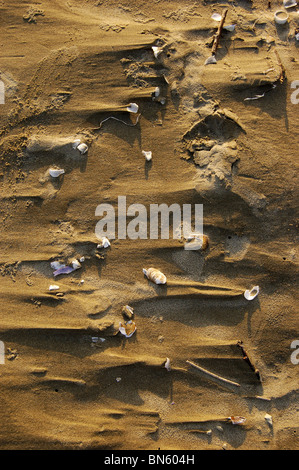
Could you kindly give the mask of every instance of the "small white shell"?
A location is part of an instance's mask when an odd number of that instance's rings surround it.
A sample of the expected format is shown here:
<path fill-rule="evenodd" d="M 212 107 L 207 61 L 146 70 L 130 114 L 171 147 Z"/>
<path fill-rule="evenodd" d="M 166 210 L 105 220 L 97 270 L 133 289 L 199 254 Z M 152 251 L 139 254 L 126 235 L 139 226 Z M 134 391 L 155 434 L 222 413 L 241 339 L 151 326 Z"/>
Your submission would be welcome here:
<path fill-rule="evenodd" d="M 237 25 L 231 24 L 233 25 L 228 25 L 223 27 L 223 29 L 227 30 L 227 31 L 231 32 L 235 30 L 235 26 Z"/>
<path fill-rule="evenodd" d="M 143 273 L 145 274 L 147 278 L 156 284 L 166 284 L 167 280 L 166 276 L 156 268 L 151 268 L 147 269 L 143 269 Z"/>
<path fill-rule="evenodd" d="M 76 139 L 72 144 L 72 148 L 75 149 L 80 145 L 81 141 L 80 139 Z"/>
<path fill-rule="evenodd" d="M 81 268 L 81 265 L 79 261 L 75 259 L 76 260 L 72 260 L 71 264 L 72 264 L 73 269 L 77 269 Z"/>
<path fill-rule="evenodd" d="M 297 2 L 294 0 L 283 0 L 283 5 L 286 9 L 291 8 L 297 6 Z"/>
<path fill-rule="evenodd" d="M 85 257 L 83 256 L 79 259 L 80 263 L 81 263 L 85 261 Z"/>
<path fill-rule="evenodd" d="M 244 297 L 248 300 L 253 300 L 259 293 L 259 286 L 255 286 L 250 290 L 246 290 L 244 293 Z"/>
<path fill-rule="evenodd" d="M 153 95 L 154 98 L 158 97 L 160 94 L 160 88 L 158 87 L 156 87 L 154 92 Z"/>
<path fill-rule="evenodd" d="M 65 264 L 58 261 L 53 261 L 55 262 L 51 262 L 50 265 L 53 270 L 57 270 L 58 269 L 66 266 Z"/>
<path fill-rule="evenodd" d="M 119 331 L 120 333 L 128 338 L 132 336 L 135 332 L 137 328 L 136 327 L 136 323 L 131 320 L 128 321 L 124 323 L 125 324 L 121 323 L 119 325 Z"/>
<path fill-rule="evenodd" d="M 285 11 L 281 10 L 277 10 L 274 14 L 274 19 L 277 24 L 285 24 L 288 20 L 289 16 Z"/>
<path fill-rule="evenodd" d="M 268 424 L 271 426 L 273 425 L 273 421 L 272 416 L 267 413 L 264 417 Z"/>
<path fill-rule="evenodd" d="M 163 48 L 156 46 L 152 46 L 153 54 L 154 52 L 154 57 L 156 58 L 163 52 Z"/>
<path fill-rule="evenodd" d="M 150 151 L 146 151 L 142 150 L 142 154 L 143 154 L 146 160 L 147 161 L 153 160 L 152 159 L 152 152 Z"/>
<path fill-rule="evenodd" d="M 88 150 L 88 146 L 84 143 L 80 143 L 77 147 L 77 151 L 78 149 L 81 154 L 85 154 Z"/>
<path fill-rule="evenodd" d="M 166 371 L 171 371 L 170 360 L 169 358 L 166 358 L 166 363 L 165 361 L 164 367 L 168 370 Z"/>
<path fill-rule="evenodd" d="M 104 237 L 100 239 L 100 243 L 97 246 L 97 248 L 108 248 L 110 246 L 110 242 L 108 238 L 106 237 Z"/>
<path fill-rule="evenodd" d="M 204 65 L 212 64 L 216 64 L 217 62 L 217 61 L 214 55 L 211 56 L 207 59 L 206 60 Z"/>
<path fill-rule="evenodd" d="M 135 113 L 137 113 L 139 108 L 139 106 L 135 103 L 130 103 L 130 105 L 126 108 L 128 112 Z"/>
<path fill-rule="evenodd" d="M 213 13 L 211 17 L 213 20 L 220 22 L 222 18 L 222 16 L 218 13 Z"/>
<path fill-rule="evenodd" d="M 50 176 L 54 178 L 56 178 L 65 173 L 65 170 L 64 169 L 60 169 L 50 168 L 49 171 Z"/>
<path fill-rule="evenodd" d="M 57 285 L 50 285 L 49 287 L 49 291 L 58 290 L 59 290 L 59 286 Z"/>

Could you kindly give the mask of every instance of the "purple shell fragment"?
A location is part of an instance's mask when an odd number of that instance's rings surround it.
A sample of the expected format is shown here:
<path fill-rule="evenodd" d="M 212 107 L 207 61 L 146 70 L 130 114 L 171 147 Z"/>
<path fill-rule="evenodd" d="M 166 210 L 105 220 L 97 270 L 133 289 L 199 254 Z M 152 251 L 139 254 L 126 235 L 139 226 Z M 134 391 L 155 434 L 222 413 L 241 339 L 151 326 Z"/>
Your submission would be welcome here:
<path fill-rule="evenodd" d="M 53 272 L 53 275 L 56 276 L 62 274 L 68 274 L 74 271 L 75 269 L 73 267 L 69 266 L 63 266 L 59 268 Z"/>

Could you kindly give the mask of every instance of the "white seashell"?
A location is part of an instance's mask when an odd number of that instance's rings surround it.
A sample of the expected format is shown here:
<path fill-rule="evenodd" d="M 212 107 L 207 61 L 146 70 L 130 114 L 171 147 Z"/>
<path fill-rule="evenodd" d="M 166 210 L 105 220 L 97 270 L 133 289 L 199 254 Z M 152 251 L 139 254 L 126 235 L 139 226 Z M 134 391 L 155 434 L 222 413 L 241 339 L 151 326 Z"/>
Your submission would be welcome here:
<path fill-rule="evenodd" d="M 274 425 L 273 424 L 273 421 L 272 416 L 267 413 L 264 417 L 266 421 L 267 421 L 270 426 Z"/>
<path fill-rule="evenodd" d="M 59 290 L 59 286 L 57 285 L 50 285 L 49 287 L 49 291 L 58 290 Z"/>
<path fill-rule="evenodd" d="M 53 270 L 57 270 L 58 269 L 66 266 L 65 264 L 58 261 L 53 261 L 55 262 L 51 262 L 50 265 Z"/>
<path fill-rule="evenodd" d="M 291 8 L 297 6 L 297 2 L 294 0 L 283 0 L 283 5 L 286 9 Z"/>
<path fill-rule="evenodd" d="M 166 363 L 165 361 L 164 367 L 168 370 L 166 371 L 171 371 L 170 360 L 169 358 L 166 358 Z"/>
<path fill-rule="evenodd" d="M 82 143 L 78 145 L 77 148 L 81 154 L 85 154 L 88 150 L 88 146 L 84 143 Z"/>
<path fill-rule="evenodd" d="M 131 320 L 130 320 L 124 323 L 120 323 L 119 330 L 119 332 L 128 338 L 132 336 L 135 332 L 137 328 L 136 327 L 136 323 Z"/>
<path fill-rule="evenodd" d="M 145 274 L 147 278 L 156 284 L 166 284 L 167 280 L 166 276 L 161 272 L 155 268 L 150 268 L 148 269 L 143 269 L 143 273 Z"/>
<path fill-rule="evenodd" d="M 76 260 L 74 260 L 71 262 L 73 269 L 77 269 L 81 268 L 81 265 L 79 261 L 75 259 Z"/>
<path fill-rule="evenodd" d="M 231 32 L 235 30 L 235 26 L 237 25 L 226 25 L 228 26 L 225 26 L 222 28 L 228 31 Z"/>
<path fill-rule="evenodd" d="M 139 106 L 135 103 L 130 103 L 130 105 L 126 108 L 128 112 L 135 113 L 137 113 L 139 108 Z"/>
<path fill-rule="evenodd" d="M 150 151 L 144 151 L 143 149 L 142 153 L 145 157 L 146 161 L 148 161 L 152 160 L 152 152 Z"/>
<path fill-rule="evenodd" d="M 85 261 L 85 257 L 83 256 L 79 259 L 80 263 L 81 263 Z"/>
<path fill-rule="evenodd" d="M 244 297 L 248 300 L 253 300 L 259 293 L 259 286 L 255 286 L 250 290 L 246 290 L 244 293 Z"/>
<path fill-rule="evenodd" d="M 97 246 L 97 248 L 108 248 L 110 246 L 110 242 L 108 238 L 106 237 L 104 237 L 100 239 L 100 243 Z"/>
<path fill-rule="evenodd" d="M 159 96 L 160 94 L 160 88 L 158 87 L 156 87 L 154 93 L 153 94 L 154 98 Z"/>
<path fill-rule="evenodd" d="M 116 382 L 120 383 L 119 382 L 121 381 L 121 377 L 116 377 Z"/>
<path fill-rule="evenodd" d="M 65 173 L 65 170 L 64 169 L 60 169 L 50 168 L 49 171 L 50 176 L 54 178 L 56 178 Z"/>
<path fill-rule="evenodd" d="M 81 141 L 80 139 L 76 139 L 72 144 L 72 148 L 75 149 L 80 145 Z"/>
<path fill-rule="evenodd" d="M 289 16 L 286 12 L 282 10 L 279 10 L 274 13 L 274 19 L 277 24 L 285 24 L 288 20 Z"/>
<path fill-rule="evenodd" d="M 213 13 L 211 17 L 213 20 L 218 21 L 220 22 L 222 18 L 222 16 L 218 13 Z"/>
<path fill-rule="evenodd" d="M 153 54 L 154 52 L 154 57 L 156 58 L 163 52 L 163 48 L 156 46 L 152 46 Z"/>
<path fill-rule="evenodd" d="M 206 60 L 204 65 L 212 64 L 216 64 L 217 62 L 216 57 L 213 55 L 211 56 Z"/>
<path fill-rule="evenodd" d="M 295 33 L 295 37 L 298 42 L 299 40 L 299 31 L 296 35 Z"/>

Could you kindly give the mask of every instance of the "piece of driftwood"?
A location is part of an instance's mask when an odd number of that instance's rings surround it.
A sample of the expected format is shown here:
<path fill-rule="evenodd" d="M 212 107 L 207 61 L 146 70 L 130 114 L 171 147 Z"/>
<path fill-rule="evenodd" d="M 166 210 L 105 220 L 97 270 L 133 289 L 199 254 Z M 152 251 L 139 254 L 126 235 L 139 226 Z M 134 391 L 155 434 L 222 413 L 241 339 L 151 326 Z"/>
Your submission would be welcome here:
<path fill-rule="evenodd" d="M 207 370 L 188 360 L 186 362 L 193 367 L 209 376 L 210 377 L 218 380 L 229 385 L 234 385 L 232 386 L 240 387 L 240 384 L 236 382 L 234 382 L 223 377 L 213 373 Z"/>
<path fill-rule="evenodd" d="M 214 55 L 215 56 L 217 49 L 219 45 L 220 38 L 223 28 L 224 24 L 228 11 L 228 9 L 225 9 L 222 14 L 222 17 L 218 27 L 218 29 L 214 37 L 214 40 L 212 48 L 212 55 Z"/>

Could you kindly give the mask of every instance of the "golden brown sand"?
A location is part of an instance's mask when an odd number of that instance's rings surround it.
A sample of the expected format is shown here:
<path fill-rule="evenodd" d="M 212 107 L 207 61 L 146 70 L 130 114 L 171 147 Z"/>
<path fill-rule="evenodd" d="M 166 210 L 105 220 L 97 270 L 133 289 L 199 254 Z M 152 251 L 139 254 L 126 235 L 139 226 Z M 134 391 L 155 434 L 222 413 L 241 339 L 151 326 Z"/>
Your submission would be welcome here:
<path fill-rule="evenodd" d="M 0 339 L 5 345 L 5 364 L 0 364 L 0 448 L 5 449 L 294 449 L 298 448 L 298 365 L 292 364 L 290 344 L 298 338 L 298 307 L 295 300 L 298 253 L 296 246 L 298 193 L 298 105 L 291 103 L 291 83 L 299 78 L 298 47 L 293 34 L 299 22 L 297 8 L 290 10 L 288 25 L 276 27 L 272 16 L 283 2 L 241 1 L 225 2 L 78 0 L 44 0 L 37 4 L 12 0 L 1 3 L 1 79 L 5 85 L 5 105 L 0 105 L 1 127 L 1 308 Z M 101 259 L 96 257 L 95 208 L 102 202 L 117 205 L 118 195 L 127 195 L 127 203 L 204 204 L 204 231 L 211 240 L 205 252 L 186 251 L 180 242 L 172 240 L 114 240 Z M 205 66 L 218 24 L 210 18 L 213 12 L 221 13 L 228 7 L 226 24 L 236 24 L 235 32 L 223 31 L 216 55 L 218 64 Z M 54 279 L 50 261 L 85 257 L 81 269 Z M 137 330 L 128 340 L 117 331 L 122 320 L 122 306 L 132 305 Z M 144 277 L 142 268 L 156 266 L 167 276 L 167 286 L 155 286 Z M 82 156 L 63 145 L 65 140 L 79 136 L 89 145 L 88 153 Z M 244 298 L 243 291 L 259 284 L 261 293 L 251 303 Z M 53 164 L 66 171 L 57 183 L 46 174 Z M 131 102 L 139 104 L 140 118 L 123 111 Z M 156 59 L 151 48 L 159 39 L 164 50 Z M 152 99 L 152 93 L 158 85 L 166 102 Z M 246 417 L 245 423 L 234 425 L 226 419 L 232 416 Z M 141 150 L 152 150 L 153 160 L 147 164 Z M 242 341 L 253 368 L 244 358 L 237 341 Z M 49 284 L 59 284 L 59 291 L 49 292 Z M 264 419 L 266 414 L 272 415 L 273 426 Z M 170 358 L 171 370 L 164 368 L 166 358 Z M 128 124 L 111 119 L 99 124 L 112 115 Z M 220 377 L 210 376 L 192 364 Z M 264 93 L 258 100 L 245 100 Z M 202 144 L 212 140 L 216 146 Z M 260 371 L 261 382 L 253 369 Z"/>

